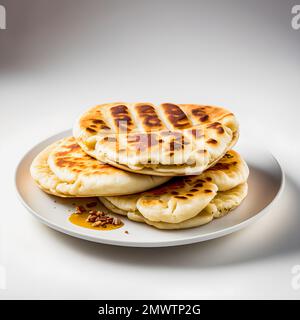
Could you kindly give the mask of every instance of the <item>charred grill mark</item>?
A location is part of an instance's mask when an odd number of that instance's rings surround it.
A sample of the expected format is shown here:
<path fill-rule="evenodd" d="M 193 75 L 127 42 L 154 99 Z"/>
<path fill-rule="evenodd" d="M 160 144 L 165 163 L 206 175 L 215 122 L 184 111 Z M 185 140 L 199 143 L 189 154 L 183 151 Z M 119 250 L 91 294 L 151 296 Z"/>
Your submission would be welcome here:
<path fill-rule="evenodd" d="M 198 107 L 200 108 L 196 108 L 192 110 L 192 115 L 198 118 L 199 121 L 200 119 L 200 122 L 205 122 L 209 120 L 209 117 L 207 113 L 206 115 L 205 108 L 203 107 Z"/>
<path fill-rule="evenodd" d="M 114 119 L 114 122 L 117 127 L 118 128 L 122 130 L 129 131 L 132 129 L 133 125 L 133 124 L 132 120 L 128 111 L 128 108 L 124 105 L 118 105 L 111 108 L 111 114 Z"/>
<path fill-rule="evenodd" d="M 86 131 L 93 133 L 97 132 L 97 130 L 94 131 L 96 132 L 89 130 L 95 128 L 105 129 L 103 130 L 110 129 L 109 127 L 103 119 L 102 112 L 98 109 L 102 106 L 98 106 L 90 112 L 81 120 L 80 119 L 80 124 L 82 128 L 86 128 Z"/>
<path fill-rule="evenodd" d="M 86 130 L 87 131 L 91 133 L 95 133 L 98 132 L 94 129 L 90 127 L 87 127 Z"/>
<path fill-rule="evenodd" d="M 224 156 L 224 158 L 226 158 L 230 159 L 234 157 L 234 156 L 229 153 L 226 153 Z"/>
<path fill-rule="evenodd" d="M 208 115 L 203 115 L 205 116 L 200 117 L 200 121 L 203 122 L 208 121 L 209 117 Z"/>
<path fill-rule="evenodd" d="M 155 110 L 153 106 L 144 104 L 146 105 L 139 105 L 135 107 L 138 114 L 141 119 L 143 124 L 146 129 L 158 129 L 163 128 L 163 127 L 162 123 Z"/>
<path fill-rule="evenodd" d="M 91 121 L 95 124 L 104 124 L 105 122 L 103 120 L 99 119 L 94 119 Z"/>
<path fill-rule="evenodd" d="M 207 126 L 207 128 L 211 128 L 216 129 L 219 134 L 223 134 L 225 132 L 223 126 L 222 128 L 222 124 L 219 122 L 215 122 Z"/>
<path fill-rule="evenodd" d="M 206 142 L 206 143 L 211 144 L 217 144 L 218 143 L 217 140 L 213 139 L 208 139 Z"/>
<path fill-rule="evenodd" d="M 230 168 L 230 163 L 222 163 L 220 162 L 216 164 L 212 167 L 208 169 L 208 171 L 212 171 L 225 170 L 229 170 Z"/>
<path fill-rule="evenodd" d="M 174 104 L 169 103 L 165 103 L 161 105 L 169 121 L 175 128 L 179 128 L 181 129 L 186 128 L 191 126 L 189 119 L 187 117 L 180 107 Z"/>
<path fill-rule="evenodd" d="M 195 188 L 199 188 L 203 187 L 203 183 L 200 182 L 200 183 L 195 184 L 194 186 Z"/>
<path fill-rule="evenodd" d="M 119 115 L 122 114 L 120 115 L 128 114 L 128 108 L 124 105 L 118 105 L 111 108 L 111 114 L 115 116 Z"/>

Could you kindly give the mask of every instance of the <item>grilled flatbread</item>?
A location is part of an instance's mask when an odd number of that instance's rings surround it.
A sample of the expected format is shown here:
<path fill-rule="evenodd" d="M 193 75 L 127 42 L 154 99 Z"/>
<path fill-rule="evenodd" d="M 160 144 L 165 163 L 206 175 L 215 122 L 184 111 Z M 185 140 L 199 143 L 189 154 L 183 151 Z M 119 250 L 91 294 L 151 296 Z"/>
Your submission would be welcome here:
<path fill-rule="evenodd" d="M 234 207 L 234 201 L 230 198 L 234 193 L 236 187 L 244 185 L 246 183 L 249 173 L 248 166 L 237 152 L 230 150 L 224 156 L 216 165 L 198 176 L 186 176 L 174 178 L 161 186 L 145 192 L 128 196 L 112 197 L 100 197 L 100 199 L 106 207 L 116 213 L 126 215 L 130 218 L 139 217 L 145 219 L 145 222 L 149 221 L 157 223 L 178 224 L 195 217 L 206 208 L 210 208 L 214 216 L 219 216 L 228 209 Z M 247 187 L 237 190 L 239 191 L 243 190 L 243 196 Z M 222 204 L 222 199 L 224 199 L 224 204 Z"/>
<path fill-rule="evenodd" d="M 216 196 L 199 214 L 192 218 L 181 222 L 177 223 L 155 222 L 145 218 L 139 213 L 137 211 L 133 212 L 128 212 L 127 215 L 129 219 L 138 222 L 143 222 L 148 224 L 159 229 L 184 229 L 196 227 L 206 224 L 210 222 L 215 218 L 219 218 L 225 215 L 240 205 L 243 200 L 246 196 L 248 191 L 248 186 L 246 182 L 232 189 L 225 191 L 218 192 Z"/>
<path fill-rule="evenodd" d="M 127 172 L 103 163 L 89 156 L 82 150 L 73 137 L 69 137 L 54 143 L 41 152 L 34 160 L 31 166 L 31 175 L 38 184 L 45 192 L 62 197 L 84 197 L 101 196 L 124 195 L 144 191 L 157 186 L 169 180 L 169 177 L 148 176 Z"/>
<path fill-rule="evenodd" d="M 164 103 L 158 106 L 148 103 L 111 103 L 96 106 L 84 113 L 75 124 L 73 133 L 79 145 L 90 155 L 99 160 L 128 171 L 154 175 L 171 176 L 199 174 L 217 162 L 228 150 L 232 148 L 238 139 L 239 131 L 237 120 L 233 114 L 225 109 L 217 107 L 191 104 L 180 104 Z"/>

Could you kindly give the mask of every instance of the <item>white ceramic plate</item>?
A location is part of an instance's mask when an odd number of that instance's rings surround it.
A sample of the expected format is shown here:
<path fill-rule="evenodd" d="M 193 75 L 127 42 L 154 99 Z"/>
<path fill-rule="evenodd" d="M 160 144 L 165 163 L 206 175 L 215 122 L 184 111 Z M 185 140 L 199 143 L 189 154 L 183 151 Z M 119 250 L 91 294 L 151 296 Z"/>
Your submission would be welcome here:
<path fill-rule="evenodd" d="M 16 187 L 21 201 L 26 208 L 30 212 L 42 222 L 54 229 L 72 236 L 91 241 L 114 245 L 138 247 L 157 247 L 181 245 L 204 241 L 226 235 L 241 229 L 251 224 L 268 211 L 270 211 L 271 206 L 279 196 L 284 184 L 284 174 L 277 160 L 267 151 L 246 143 L 239 142 L 237 149 L 246 160 L 250 168 L 249 185 L 249 194 L 240 206 L 226 216 L 215 220 L 208 224 L 197 228 L 182 230 L 158 230 L 147 225 L 130 221 L 125 218 L 121 219 L 126 223 L 123 227 L 115 230 L 105 231 L 88 229 L 74 225 L 68 219 L 74 208 L 73 203 L 88 203 L 87 199 L 78 200 L 70 199 L 63 199 L 48 195 L 40 190 L 31 178 L 29 168 L 33 159 L 40 151 L 53 142 L 66 136 L 71 135 L 71 131 L 65 131 L 42 142 L 29 151 L 20 162 L 16 172 Z"/>

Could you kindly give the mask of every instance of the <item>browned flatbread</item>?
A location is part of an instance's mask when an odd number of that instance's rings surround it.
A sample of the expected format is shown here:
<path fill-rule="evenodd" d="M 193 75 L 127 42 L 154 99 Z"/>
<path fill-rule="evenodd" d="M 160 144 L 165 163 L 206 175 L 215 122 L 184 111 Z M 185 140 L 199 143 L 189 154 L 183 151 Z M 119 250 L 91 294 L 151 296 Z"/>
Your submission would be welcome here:
<path fill-rule="evenodd" d="M 169 180 L 169 177 L 147 176 L 124 171 L 101 162 L 89 156 L 82 150 L 73 137 L 67 137 L 49 146 L 40 153 L 34 160 L 30 168 L 32 176 L 43 191 L 61 197 L 88 197 L 104 195 L 124 195 L 144 191 L 159 185 Z"/>
<path fill-rule="evenodd" d="M 182 175 L 199 174 L 219 160 L 236 142 L 238 138 L 238 124 L 234 115 L 226 109 L 217 107 L 191 104 L 179 104 L 165 103 L 157 106 L 149 103 L 111 103 L 96 106 L 82 115 L 74 127 L 74 135 L 77 141 L 86 152 L 97 159 L 128 171 L 156 175 Z"/>
<path fill-rule="evenodd" d="M 178 223 L 194 217 L 211 203 L 217 194 L 222 194 L 223 199 L 228 194 L 232 197 L 234 188 L 242 185 L 246 183 L 249 173 L 248 165 L 237 152 L 230 150 L 224 156 L 215 166 L 199 175 L 175 177 L 161 186 L 152 189 L 138 194 L 128 196 L 108 197 L 99 197 L 105 206 L 117 213 L 128 215 L 127 212 L 137 212 L 150 221 L 172 223 Z M 241 194 L 246 195 L 245 188 L 239 190 L 244 190 Z M 218 203 L 218 207 L 221 208 L 222 204 Z"/>

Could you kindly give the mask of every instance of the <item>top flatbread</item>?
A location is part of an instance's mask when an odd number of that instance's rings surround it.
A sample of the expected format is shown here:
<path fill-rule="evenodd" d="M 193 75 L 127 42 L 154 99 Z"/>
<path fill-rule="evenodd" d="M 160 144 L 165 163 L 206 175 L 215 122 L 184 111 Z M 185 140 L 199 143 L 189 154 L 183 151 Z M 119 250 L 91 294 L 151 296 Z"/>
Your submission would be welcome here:
<path fill-rule="evenodd" d="M 103 163 L 89 156 L 82 150 L 73 137 L 69 137 L 54 143 L 41 152 L 34 160 L 31 166 L 31 174 L 41 188 L 45 191 L 52 194 L 63 197 L 84 197 L 101 196 L 124 195 L 144 191 L 159 185 L 170 179 L 166 177 L 148 176 L 127 172 Z"/>
<path fill-rule="evenodd" d="M 157 106 L 149 103 L 120 103 L 102 104 L 92 108 L 82 115 L 75 124 L 73 134 L 80 146 L 90 155 L 97 159 L 128 171 L 137 172 L 143 174 L 170 176 L 199 174 L 217 162 L 236 143 L 239 133 L 238 124 L 234 115 L 227 110 L 219 107 L 190 104 L 180 104 L 164 103 Z"/>

